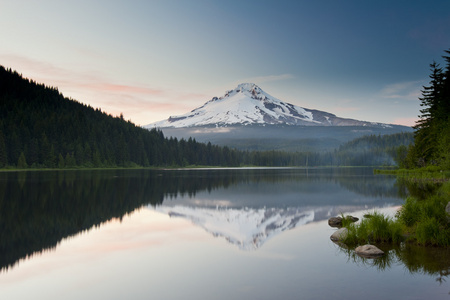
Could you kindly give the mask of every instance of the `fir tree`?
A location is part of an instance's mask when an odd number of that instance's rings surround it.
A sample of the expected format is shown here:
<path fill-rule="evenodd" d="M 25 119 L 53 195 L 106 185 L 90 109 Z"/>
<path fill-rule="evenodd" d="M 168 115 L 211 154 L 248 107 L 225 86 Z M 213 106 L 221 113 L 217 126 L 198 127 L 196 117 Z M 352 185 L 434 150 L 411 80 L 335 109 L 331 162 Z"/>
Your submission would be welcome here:
<path fill-rule="evenodd" d="M 430 85 L 425 87 L 422 92 L 422 97 L 420 98 L 422 109 L 415 127 L 415 134 L 414 147 L 410 149 L 409 158 L 414 161 L 415 165 L 421 167 L 430 164 L 442 164 L 449 160 L 449 153 L 450 149 L 448 136 L 450 129 L 450 57 L 443 56 L 447 63 L 445 71 L 435 62 L 431 64 Z M 450 50 L 445 52 L 450 55 Z"/>
<path fill-rule="evenodd" d="M 7 157 L 7 152 L 6 145 L 5 143 L 3 134 L 1 130 L 0 131 L 0 168 L 7 166 L 8 162 Z"/>
<path fill-rule="evenodd" d="M 28 167 L 25 156 L 24 152 L 21 152 L 21 153 L 18 159 L 17 167 L 21 169 L 27 168 Z"/>
<path fill-rule="evenodd" d="M 58 168 L 64 168 L 65 166 L 65 161 L 62 155 L 63 154 L 59 154 L 58 163 Z"/>

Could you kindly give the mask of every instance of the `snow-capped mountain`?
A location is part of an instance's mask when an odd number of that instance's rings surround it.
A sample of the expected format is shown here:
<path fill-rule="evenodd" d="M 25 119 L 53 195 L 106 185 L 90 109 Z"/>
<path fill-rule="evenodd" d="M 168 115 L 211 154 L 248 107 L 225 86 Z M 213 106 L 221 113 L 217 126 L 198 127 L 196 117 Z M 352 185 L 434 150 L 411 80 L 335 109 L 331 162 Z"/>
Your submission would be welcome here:
<path fill-rule="evenodd" d="M 214 97 L 202 106 L 197 108 L 186 114 L 178 116 L 171 116 L 169 119 L 150 124 L 143 127 L 150 128 L 178 128 L 200 126 L 209 126 L 214 125 L 219 127 L 231 125 L 263 125 L 261 124 L 282 125 L 325 126 L 372 126 L 387 127 L 391 125 L 340 118 L 333 114 L 327 112 L 305 108 L 284 102 L 270 95 L 253 83 L 244 83 L 239 85 L 234 89 L 226 92 L 224 96 L 218 98 Z"/>
<path fill-rule="evenodd" d="M 217 237 L 223 237 L 229 242 L 237 246 L 242 250 L 254 250 L 258 248 L 272 237 L 282 232 L 308 223 L 313 221 L 315 216 L 314 209 L 307 210 L 299 208 L 247 208 L 243 209 L 190 207 L 182 206 L 156 206 L 155 210 L 166 214 L 172 217 L 181 217 L 190 220 L 196 225 Z"/>

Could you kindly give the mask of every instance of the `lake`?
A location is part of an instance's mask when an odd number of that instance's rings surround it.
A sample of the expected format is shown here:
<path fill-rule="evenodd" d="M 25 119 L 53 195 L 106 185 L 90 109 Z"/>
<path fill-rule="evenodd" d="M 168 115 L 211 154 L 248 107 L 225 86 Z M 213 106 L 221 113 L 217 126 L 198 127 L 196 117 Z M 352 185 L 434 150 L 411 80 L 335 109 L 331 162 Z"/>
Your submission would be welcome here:
<path fill-rule="evenodd" d="M 347 212 L 360 218 L 375 209 L 393 216 L 409 191 L 392 176 L 374 175 L 371 168 L 320 168 L 308 169 L 288 168 L 250 169 L 48 171 L 34 172 L 0 172 L 0 299 L 328 299 L 450 299 L 449 275 L 450 271 L 449 250 L 404 246 L 397 248 L 383 247 L 387 254 L 383 259 L 363 259 L 333 243 L 329 238 L 335 229 L 328 226 L 327 218 Z"/>

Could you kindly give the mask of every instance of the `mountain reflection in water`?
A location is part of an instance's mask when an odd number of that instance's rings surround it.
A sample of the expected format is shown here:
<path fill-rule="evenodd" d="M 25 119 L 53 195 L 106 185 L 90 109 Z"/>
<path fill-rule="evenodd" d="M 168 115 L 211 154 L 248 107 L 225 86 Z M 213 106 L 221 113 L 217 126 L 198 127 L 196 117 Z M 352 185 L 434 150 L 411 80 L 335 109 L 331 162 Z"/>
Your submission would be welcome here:
<path fill-rule="evenodd" d="M 179 217 L 191 220 L 193 224 L 201 227 L 212 234 L 216 237 L 223 237 L 229 242 L 237 246 L 242 250 L 253 250 L 258 248 L 271 237 L 276 235 L 286 230 L 292 229 L 298 226 L 306 224 L 314 220 L 314 210 L 308 210 L 304 211 L 297 208 L 264 208 L 256 209 L 248 208 L 238 209 L 220 208 L 214 209 L 179 206 L 171 207 L 165 205 L 156 207 L 157 211 L 165 213 L 172 217 Z"/>
<path fill-rule="evenodd" d="M 214 234 L 221 236 L 245 249 L 258 247 L 273 235 L 309 222 L 322 220 L 331 215 L 349 211 L 400 204 L 401 200 L 395 177 L 372 175 L 372 169 L 239 169 L 167 170 L 115 170 L 73 171 L 9 172 L 0 173 L 0 268 L 5 269 L 14 266 L 17 261 L 48 249 L 56 247 L 61 240 L 92 228 L 114 218 L 120 219 L 124 216 L 143 206 L 150 206 L 160 211 L 173 215 L 184 215 Z M 206 220 L 215 220 L 215 229 L 205 225 Z M 199 212 L 210 214 L 208 218 L 199 219 Z M 221 215 L 212 215 L 215 210 Z"/>

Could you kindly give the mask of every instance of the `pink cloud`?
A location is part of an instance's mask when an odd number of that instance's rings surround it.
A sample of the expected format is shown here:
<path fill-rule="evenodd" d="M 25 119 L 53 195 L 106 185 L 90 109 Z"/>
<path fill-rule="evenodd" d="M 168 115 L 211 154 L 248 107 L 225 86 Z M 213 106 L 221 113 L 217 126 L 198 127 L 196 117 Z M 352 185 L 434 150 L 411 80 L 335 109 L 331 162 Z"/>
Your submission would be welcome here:
<path fill-rule="evenodd" d="M 52 64 L 14 55 L 1 55 L 0 59 L 9 63 L 9 65 L 5 65 L 4 67 L 13 69 L 20 73 L 25 72 L 23 76 L 44 84 L 52 86 L 56 85 L 59 88 L 66 86 L 72 89 L 89 90 L 97 92 L 107 92 L 152 95 L 162 95 L 165 91 L 161 89 L 150 88 L 146 87 L 121 84 L 114 83 L 100 76 L 95 76 L 90 72 L 70 71 L 56 66 Z M 76 99 L 81 101 L 83 99 Z"/>
<path fill-rule="evenodd" d="M 412 117 L 408 118 L 398 118 L 394 119 L 393 124 L 403 125 L 406 126 L 414 126 L 416 124 L 417 118 L 413 118 Z"/>
<path fill-rule="evenodd" d="M 80 86 L 97 91 L 104 92 L 113 92 L 128 93 L 135 94 L 156 95 L 160 95 L 164 93 L 162 90 L 154 89 L 143 87 L 127 85 L 116 84 L 105 82 L 100 82 L 96 83 L 81 84 Z"/>
<path fill-rule="evenodd" d="M 421 89 L 424 81 L 409 81 L 407 82 L 402 82 L 386 85 L 381 91 L 381 95 L 383 98 L 394 99 L 399 99 L 416 100 L 420 97 L 421 93 Z"/>
<path fill-rule="evenodd" d="M 175 100 L 190 101 L 195 100 L 204 103 L 208 101 L 213 98 L 213 96 L 201 93 L 183 93 L 179 94 L 172 98 Z"/>
<path fill-rule="evenodd" d="M 82 103 L 89 104 L 95 108 L 99 108 L 108 113 L 117 116 L 121 113 L 132 118 L 134 122 L 139 122 L 148 123 L 148 118 L 143 114 L 168 111 L 178 112 L 182 109 L 190 109 L 188 105 L 179 105 L 180 99 L 185 99 L 189 100 L 200 96 L 191 94 L 184 95 L 165 89 L 119 83 L 115 82 L 107 77 L 88 70 L 69 70 L 50 63 L 11 54 L 7 55 L 0 55 L 0 60 L 5 67 L 13 69 L 20 73 L 25 77 L 46 85 L 56 87 L 67 97 L 72 98 Z M 137 115 L 143 116 L 142 120 L 134 120 Z"/>

